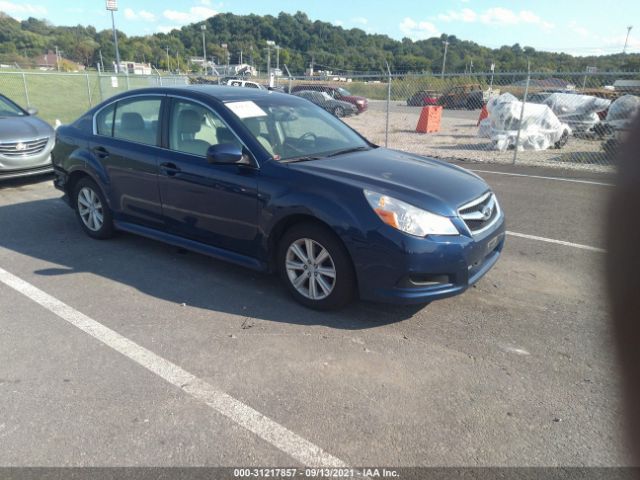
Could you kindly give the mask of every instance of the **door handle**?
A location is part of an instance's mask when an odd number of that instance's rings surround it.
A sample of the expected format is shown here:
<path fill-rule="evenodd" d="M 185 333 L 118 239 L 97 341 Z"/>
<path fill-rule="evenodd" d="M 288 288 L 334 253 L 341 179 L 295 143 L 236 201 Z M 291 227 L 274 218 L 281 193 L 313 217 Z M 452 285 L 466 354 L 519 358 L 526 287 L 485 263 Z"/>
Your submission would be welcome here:
<path fill-rule="evenodd" d="M 165 175 L 169 176 L 173 176 L 180 172 L 181 170 L 173 163 L 169 162 L 165 162 L 160 164 L 160 169 Z"/>
<path fill-rule="evenodd" d="M 93 150 L 97 157 L 101 159 L 105 159 L 109 157 L 109 153 L 107 149 L 102 146 L 98 146 L 93 148 Z"/>

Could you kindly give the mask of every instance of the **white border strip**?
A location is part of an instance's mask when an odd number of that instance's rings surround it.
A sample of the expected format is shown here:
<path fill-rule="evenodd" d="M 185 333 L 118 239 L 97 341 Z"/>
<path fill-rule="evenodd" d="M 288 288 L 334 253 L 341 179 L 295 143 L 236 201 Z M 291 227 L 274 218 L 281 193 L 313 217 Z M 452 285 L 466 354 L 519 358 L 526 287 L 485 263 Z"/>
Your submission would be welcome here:
<path fill-rule="evenodd" d="M 473 172 L 480 173 L 486 173 L 500 175 L 520 177 L 541 179 L 568 182 L 610 187 L 614 187 L 614 184 L 607 183 L 588 180 L 573 179 L 557 177 L 534 175 L 520 174 L 516 173 L 474 169 L 467 169 Z"/>
<path fill-rule="evenodd" d="M 78 311 L 18 277 L 0 268 L 0 281 L 43 307 L 47 310 L 148 370 L 218 412 L 306 466 L 341 467 L 347 466 L 343 461 L 327 453 L 319 447 L 296 434 L 278 423 L 224 392 L 218 391 L 214 387 L 178 366 L 141 346 Z"/>
<path fill-rule="evenodd" d="M 606 250 L 600 248 L 559 240 L 543 237 L 509 231 L 505 231 L 507 235 L 523 238 L 533 240 L 556 244 L 585 250 L 602 253 L 606 253 Z"/>

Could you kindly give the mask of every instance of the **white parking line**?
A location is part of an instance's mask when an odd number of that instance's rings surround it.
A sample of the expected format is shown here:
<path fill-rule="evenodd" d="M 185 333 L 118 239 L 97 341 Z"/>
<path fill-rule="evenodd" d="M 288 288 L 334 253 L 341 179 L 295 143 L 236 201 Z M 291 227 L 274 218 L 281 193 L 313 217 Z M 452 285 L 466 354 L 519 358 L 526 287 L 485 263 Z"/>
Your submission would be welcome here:
<path fill-rule="evenodd" d="M 171 362 L 150 351 L 76 310 L 59 300 L 18 277 L 0 268 L 0 281 L 43 307 L 49 311 L 160 377 L 246 429 L 306 466 L 347 467 L 343 461 L 329 454 L 317 446 L 233 397 L 217 389 Z"/>
<path fill-rule="evenodd" d="M 602 186 L 613 187 L 614 184 L 607 183 L 588 180 L 573 179 L 567 178 L 547 176 L 522 174 L 507 172 L 501 172 L 488 170 L 472 169 L 467 169 L 477 173 L 486 173 L 498 175 L 521 177 L 541 179 L 568 182 Z"/>
<path fill-rule="evenodd" d="M 526 234 L 509 231 L 505 234 L 509 235 L 522 238 L 550 243 L 591 251 L 602 253 L 606 253 L 606 250 L 599 248 L 586 245 L 569 242 L 561 240 L 554 239 Z"/>

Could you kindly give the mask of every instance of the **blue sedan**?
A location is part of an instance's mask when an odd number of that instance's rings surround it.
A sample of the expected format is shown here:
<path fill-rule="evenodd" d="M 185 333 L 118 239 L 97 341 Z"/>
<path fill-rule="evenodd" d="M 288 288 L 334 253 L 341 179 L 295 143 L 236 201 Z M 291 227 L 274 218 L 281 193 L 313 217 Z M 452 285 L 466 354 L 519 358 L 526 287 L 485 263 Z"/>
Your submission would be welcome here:
<path fill-rule="evenodd" d="M 279 273 L 295 300 L 314 309 L 337 309 L 357 296 L 366 300 L 399 303 L 425 303 L 464 292 L 496 263 L 504 244 L 504 215 L 493 192 L 482 179 L 464 169 L 433 159 L 378 147 L 322 109 L 301 98 L 280 93 L 218 86 L 137 89 L 111 98 L 87 112 L 72 124 L 58 128 L 53 158 L 56 188 L 61 189 L 87 235 L 106 240 L 119 230 L 152 238 L 260 271 Z"/>

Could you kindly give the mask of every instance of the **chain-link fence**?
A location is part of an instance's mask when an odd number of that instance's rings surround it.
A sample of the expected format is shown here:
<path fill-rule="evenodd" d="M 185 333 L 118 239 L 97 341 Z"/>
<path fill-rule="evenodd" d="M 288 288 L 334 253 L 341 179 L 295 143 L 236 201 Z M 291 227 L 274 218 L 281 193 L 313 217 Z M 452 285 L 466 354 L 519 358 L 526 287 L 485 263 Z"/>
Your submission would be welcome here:
<path fill-rule="evenodd" d="M 357 115 L 346 117 L 345 121 L 373 142 L 393 148 L 445 159 L 551 166 L 597 170 L 611 170 L 617 142 L 625 135 L 625 127 L 640 106 L 640 72 L 520 73 L 486 73 L 439 75 L 384 74 L 364 76 L 317 78 L 278 78 L 276 86 L 287 92 L 305 90 L 325 91 L 336 100 L 346 101 L 362 109 L 362 97 L 367 99 L 367 110 Z M 0 72 L 0 92 L 22 105 L 37 108 L 41 117 L 52 124 L 70 122 L 92 106 L 117 93 L 142 87 L 180 85 L 191 83 L 217 83 L 222 80 L 215 77 L 82 73 L 71 74 L 18 72 Z M 267 78 L 249 78 L 266 87 Z"/>
<path fill-rule="evenodd" d="M 189 77 L 181 75 L 166 76 L 154 75 L 137 75 L 85 73 L 5 72 L 0 72 L 0 94 L 4 95 L 25 108 L 30 107 L 36 108 L 39 116 L 51 124 L 66 123 L 73 121 L 91 107 L 116 94 L 130 90 L 143 87 L 184 85 L 189 83 Z"/>
<path fill-rule="evenodd" d="M 330 82 L 331 87 L 347 89 L 351 94 L 367 97 L 369 107 L 366 113 L 348 118 L 347 122 L 372 141 L 381 145 L 440 158 L 484 162 L 512 163 L 610 171 L 618 142 L 625 133 L 625 128 L 640 106 L 640 73 L 617 72 L 613 73 L 562 74 L 556 73 L 513 73 L 433 76 L 409 75 L 391 75 L 363 78 L 352 78 L 350 82 Z"/>

